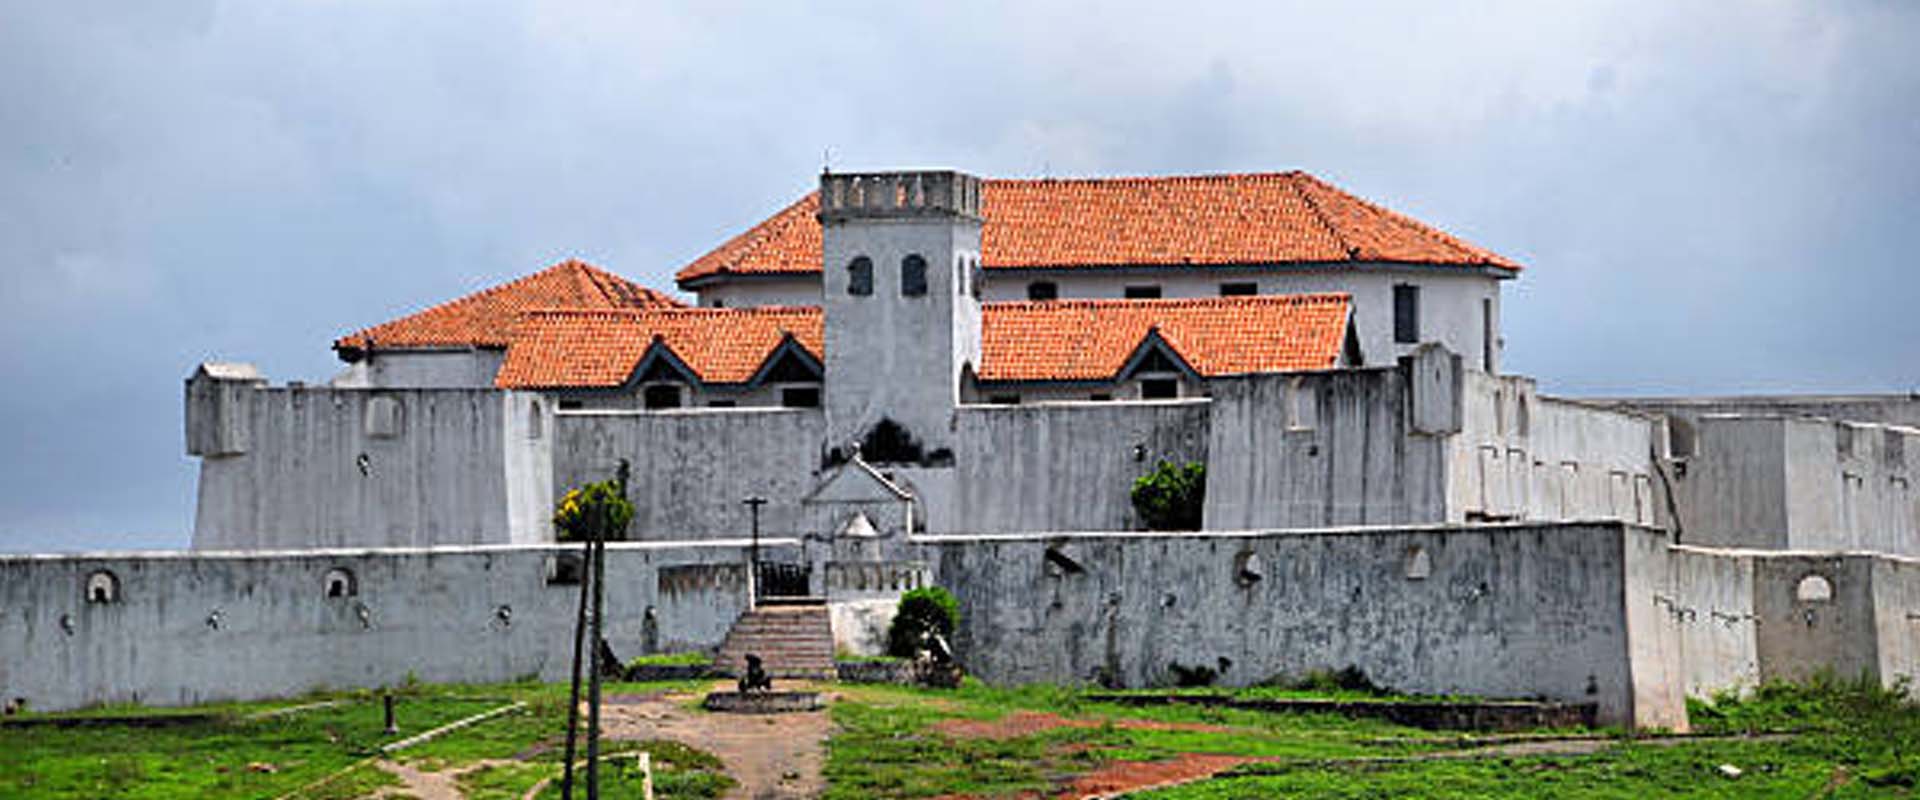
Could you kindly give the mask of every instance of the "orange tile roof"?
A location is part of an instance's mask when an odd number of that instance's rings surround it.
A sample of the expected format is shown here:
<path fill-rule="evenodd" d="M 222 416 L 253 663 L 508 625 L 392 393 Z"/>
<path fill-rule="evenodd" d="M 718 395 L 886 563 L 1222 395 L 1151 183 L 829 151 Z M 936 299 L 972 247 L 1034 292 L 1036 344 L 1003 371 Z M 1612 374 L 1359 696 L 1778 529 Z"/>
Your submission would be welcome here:
<path fill-rule="evenodd" d="M 1151 332 L 1155 332 L 1202 377 L 1335 368 L 1346 338 L 1351 302 L 1345 293 L 1158 300 L 1079 300 L 995 303 L 984 306 L 981 364 L 976 375 L 982 383 L 1041 381 L 1099 381 L 1115 378 Z"/>
<path fill-rule="evenodd" d="M 646 311 L 618 310 L 538 310 L 524 314 L 495 382 L 500 388 L 603 388 L 624 385 L 655 340 L 663 342 L 700 380 L 710 383 L 743 383 L 750 380 L 789 333 L 816 359 L 824 352 L 822 318 L 819 308 L 770 306 L 740 309 L 681 308 Z"/>
<path fill-rule="evenodd" d="M 1285 263 L 1381 262 L 1493 267 L 1518 271 L 1517 263 L 1343 191 L 1305 172 L 1092 179 L 990 179 L 983 182 L 983 261 L 988 268 L 1061 268 L 1138 265 L 1232 265 Z M 692 262 L 675 276 L 681 284 L 721 275 L 818 273 L 822 247 L 816 191 Z"/>
<path fill-rule="evenodd" d="M 389 322 L 342 336 L 333 344 L 336 350 L 360 350 L 371 337 L 375 349 L 423 349 L 447 347 L 506 347 L 511 339 L 512 325 L 521 313 L 535 308 L 630 309 L 685 307 L 681 301 L 578 260 L 567 260 L 530 275 L 468 295 Z"/>
<path fill-rule="evenodd" d="M 1078 300 L 987 304 L 983 311 L 982 361 L 976 374 L 982 382 L 1096 381 L 1114 378 L 1151 332 L 1155 332 L 1203 377 L 1334 368 L 1346 337 L 1351 300 L 1345 293 L 1166 300 Z M 762 307 L 741 309 L 601 310 L 538 310 L 524 314 L 495 383 L 502 388 L 609 388 L 625 384 L 657 338 L 706 383 L 743 383 L 752 378 L 789 333 L 811 356 L 824 359 L 823 318 L 818 307 Z"/>

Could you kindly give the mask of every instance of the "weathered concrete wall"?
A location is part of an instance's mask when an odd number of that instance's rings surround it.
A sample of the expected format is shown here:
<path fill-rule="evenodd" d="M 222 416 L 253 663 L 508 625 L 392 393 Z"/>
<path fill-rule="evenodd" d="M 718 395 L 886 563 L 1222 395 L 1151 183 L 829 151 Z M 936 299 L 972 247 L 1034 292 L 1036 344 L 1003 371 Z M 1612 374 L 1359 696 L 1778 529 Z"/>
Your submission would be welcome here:
<path fill-rule="evenodd" d="M 329 383 L 335 388 L 387 388 L 410 389 L 451 388 L 491 388 L 505 356 L 504 349 L 463 348 L 459 349 L 408 351 L 376 351 L 373 357 L 349 365 Z"/>
<path fill-rule="evenodd" d="M 1630 629 L 1631 604 L 1652 606 L 1651 592 L 1630 598 L 1629 567 L 1654 557 L 1665 538 L 1658 532 L 1613 523 L 1462 528 L 1356 529 L 1237 534 L 956 537 L 930 539 L 939 583 L 956 591 L 964 614 L 956 645 L 964 662 L 985 680 L 1000 683 L 1110 680 L 1132 686 L 1167 684 L 1171 665 L 1221 667 L 1228 684 L 1245 685 L 1271 676 L 1356 666 L 1381 685 L 1408 691 L 1547 698 L 1597 703 L 1605 721 L 1684 727 L 1677 685 L 1663 668 L 1643 663 L 1666 637 L 1643 620 Z M 1650 637 L 1637 651 L 1633 635 Z M 1637 683 L 1666 680 L 1673 688 Z"/>
<path fill-rule="evenodd" d="M 1879 677 L 1885 685 L 1903 681 L 1911 685 L 1920 682 L 1920 561 L 1901 558 L 1874 558 L 1871 569 Z"/>
<path fill-rule="evenodd" d="M 225 409 L 190 403 L 187 424 L 189 440 L 213 420 L 246 426 L 244 446 L 202 456 L 193 547 L 201 550 L 524 543 L 550 541 L 551 412 L 540 395 L 485 389 L 366 390 L 301 387 L 251 387 L 226 393 Z"/>
<path fill-rule="evenodd" d="M 800 305 L 819 306 L 822 301 L 822 280 L 819 274 L 793 276 L 751 276 L 744 278 L 735 276 L 694 289 L 698 299 L 697 304 L 703 307 L 741 308 L 774 305 Z"/>
<path fill-rule="evenodd" d="M 1840 550 L 1920 556 L 1920 495 L 1912 487 L 1920 466 L 1920 430 L 1806 418 L 1734 416 L 1705 416 L 1694 421 L 1688 445 L 1691 453 L 1674 471 L 1683 542 L 1714 545 L 1801 550 Z"/>
<path fill-rule="evenodd" d="M 628 534 L 635 540 L 675 540 L 742 537 L 750 532 L 749 510 L 741 501 L 755 495 L 771 501 L 760 510 L 762 535 L 787 535 L 801 530 L 804 519 L 800 502 L 812 491 L 822 459 L 823 416 L 819 409 L 701 409 L 655 412 L 568 411 L 557 414 L 552 490 L 556 498 L 575 485 L 612 478 L 620 459 L 629 460 L 633 476 L 628 495 L 637 509 Z"/>
<path fill-rule="evenodd" d="M 1689 422 L 1708 416 L 1744 415 L 1755 416 L 1813 417 L 1920 428 L 1920 393 L 1875 395 L 1809 395 L 1657 398 L 1594 398 L 1591 402 L 1627 406 L 1680 418 Z"/>
<path fill-rule="evenodd" d="M 1756 643 L 1757 623 L 1753 605 L 1754 575 L 1753 557 L 1743 553 L 1676 547 L 1672 549 L 1673 594 L 1662 598 L 1671 624 L 1679 630 L 1686 693 L 1692 696 L 1709 697 L 1720 691 L 1750 689 L 1760 682 L 1759 656 Z"/>
<path fill-rule="evenodd" d="M 1655 456 L 1663 455 L 1667 437 L 1662 418 L 1538 395 L 1531 379 L 1464 370 L 1462 397 L 1463 432 L 1449 441 L 1449 522 L 1482 519 L 1566 520 L 1615 519 L 1645 525 L 1660 525 L 1664 519 L 1664 496 L 1654 474 Z"/>
<path fill-rule="evenodd" d="M 1824 669 L 1843 677 L 1877 674 L 1878 660 L 1871 558 L 1833 554 L 1808 554 L 1790 553 L 1755 558 L 1753 589 L 1758 628 L 1756 639 L 1762 680 L 1802 680 Z M 1830 592 L 1825 595 L 1814 587 L 1822 580 Z"/>
<path fill-rule="evenodd" d="M 0 557 L 0 696 L 26 698 L 32 709 L 53 710 L 116 702 L 170 705 L 289 695 L 321 687 L 379 687 L 413 678 L 443 682 L 492 682 L 536 675 L 552 681 L 567 674 L 578 586 L 549 583 L 555 557 L 577 555 L 575 548 L 501 546 L 457 549 L 357 550 L 253 553 L 170 553 Z M 608 640 L 622 658 L 656 650 L 717 646 L 745 603 L 741 542 L 610 546 L 606 600 Z M 88 602 L 89 577 L 110 572 L 119 598 L 105 603 Z M 350 572 L 350 588 L 328 597 L 329 573 L 335 569 Z M 797 544 L 790 540 L 769 545 L 783 551 Z"/>
<path fill-rule="evenodd" d="M 1096 403 L 1036 406 L 966 406 L 957 411 L 955 476 L 958 496 L 950 517 L 931 517 L 952 527 L 929 527 L 935 533 L 956 530 L 975 532 L 1127 530 L 1137 528 L 1130 497 L 1134 479 L 1151 471 L 1161 458 L 1176 463 L 1208 460 L 1208 404 L 1204 401 L 1157 401 L 1136 403 Z M 910 474 L 908 480 L 919 484 L 927 478 Z"/>
<path fill-rule="evenodd" d="M 1445 520 L 1444 434 L 1416 432 L 1409 410 L 1413 392 L 1406 369 L 1386 368 L 1331 372 L 1251 376 L 1214 381 L 1206 519 L 1208 528 L 1225 530 L 1435 522 Z"/>

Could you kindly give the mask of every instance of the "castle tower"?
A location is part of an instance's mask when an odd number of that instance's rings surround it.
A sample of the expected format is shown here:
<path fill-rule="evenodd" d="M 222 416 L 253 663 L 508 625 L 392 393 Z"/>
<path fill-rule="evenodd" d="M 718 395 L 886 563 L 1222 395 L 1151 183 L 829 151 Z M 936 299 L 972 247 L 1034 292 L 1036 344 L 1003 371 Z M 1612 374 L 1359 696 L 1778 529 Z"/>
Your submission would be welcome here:
<path fill-rule="evenodd" d="M 951 452 L 954 414 L 964 368 L 977 362 L 980 349 L 981 246 L 980 179 L 952 171 L 821 175 L 819 218 L 823 235 L 827 447 L 845 450 L 849 444 L 868 438 L 883 421 L 892 420 L 934 463 L 940 451 Z M 897 453 L 875 452 L 871 444 L 866 455 L 875 460 L 905 460 Z"/>

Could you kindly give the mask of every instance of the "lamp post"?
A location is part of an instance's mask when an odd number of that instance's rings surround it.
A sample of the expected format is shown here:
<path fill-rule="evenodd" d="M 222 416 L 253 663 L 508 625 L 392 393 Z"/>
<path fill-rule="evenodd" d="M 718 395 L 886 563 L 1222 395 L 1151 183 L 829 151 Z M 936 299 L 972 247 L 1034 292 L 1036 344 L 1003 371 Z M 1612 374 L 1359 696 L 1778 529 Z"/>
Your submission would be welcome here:
<path fill-rule="evenodd" d="M 749 607 L 758 607 L 758 572 L 760 531 L 759 526 L 760 508 L 769 502 L 765 497 L 749 496 L 741 502 L 750 508 L 751 522 L 751 541 L 749 553 Z"/>

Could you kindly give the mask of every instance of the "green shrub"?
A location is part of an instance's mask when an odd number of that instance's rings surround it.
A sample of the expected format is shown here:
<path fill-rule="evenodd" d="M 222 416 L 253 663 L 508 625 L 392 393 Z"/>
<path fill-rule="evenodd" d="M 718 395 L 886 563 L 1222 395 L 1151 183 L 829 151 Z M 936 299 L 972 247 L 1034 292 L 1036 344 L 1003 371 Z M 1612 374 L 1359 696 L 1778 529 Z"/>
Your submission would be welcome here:
<path fill-rule="evenodd" d="M 1161 459 L 1154 471 L 1135 480 L 1131 497 L 1137 516 L 1147 530 L 1199 530 L 1202 523 L 1205 493 L 1206 469 L 1204 462 L 1192 462 L 1179 466 Z"/>
<path fill-rule="evenodd" d="M 903 594 L 888 633 L 888 654 L 896 657 L 909 658 L 915 657 L 927 635 L 934 634 L 950 639 L 960 619 L 957 599 L 945 589 L 936 586 L 910 590 Z"/>

